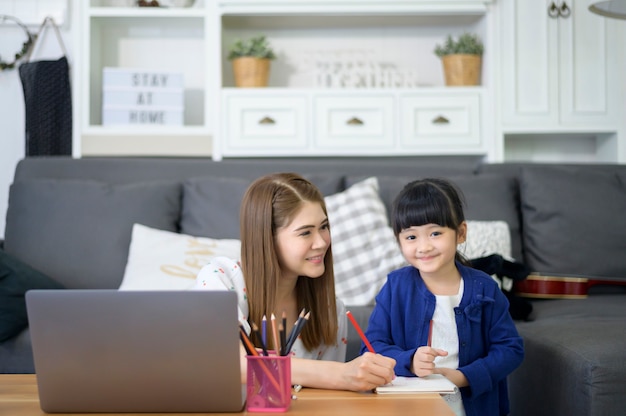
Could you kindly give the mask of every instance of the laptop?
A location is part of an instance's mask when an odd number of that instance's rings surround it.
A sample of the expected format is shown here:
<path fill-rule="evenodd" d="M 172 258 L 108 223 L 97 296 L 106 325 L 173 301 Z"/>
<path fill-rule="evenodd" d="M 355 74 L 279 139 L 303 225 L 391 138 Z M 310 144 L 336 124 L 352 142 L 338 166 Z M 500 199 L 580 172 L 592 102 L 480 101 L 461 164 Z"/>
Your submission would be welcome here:
<path fill-rule="evenodd" d="M 245 385 L 241 382 L 239 334 L 236 293 L 228 291 L 131 291 L 86 290 L 32 290 L 25 293 L 41 409 L 49 413 L 124 413 L 147 412 L 157 413 L 180 412 L 208 413 L 213 412 L 240 412 L 245 404 Z"/>

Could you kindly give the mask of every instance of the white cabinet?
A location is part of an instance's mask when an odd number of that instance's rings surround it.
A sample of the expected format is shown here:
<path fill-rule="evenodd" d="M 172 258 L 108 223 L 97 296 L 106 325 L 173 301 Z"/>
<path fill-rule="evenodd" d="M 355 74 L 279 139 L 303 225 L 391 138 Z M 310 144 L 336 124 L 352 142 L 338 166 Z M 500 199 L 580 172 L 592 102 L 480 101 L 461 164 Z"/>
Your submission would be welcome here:
<path fill-rule="evenodd" d="M 247 91 L 243 89 L 233 89 L 230 94 L 224 94 L 223 105 L 224 113 L 224 134 L 220 137 L 229 138 L 222 143 L 222 153 L 230 156 L 255 155 L 268 155 L 280 156 L 296 154 L 305 151 L 308 146 L 308 139 L 306 122 L 308 111 L 308 98 L 305 94 L 282 91 L 266 92 L 258 95 L 253 91 Z"/>
<path fill-rule="evenodd" d="M 587 8 L 589 2 L 582 0 L 507 0 L 499 2 L 501 17 L 499 28 L 501 32 L 501 49 L 502 127 L 504 133 L 530 133 L 605 132 L 618 129 L 619 119 L 618 108 L 620 87 L 617 57 L 624 52 L 624 42 L 620 42 L 615 24 L 612 20 L 591 13 Z"/>
<path fill-rule="evenodd" d="M 426 92 L 421 94 L 409 93 L 403 94 L 400 98 L 400 123 L 401 129 L 400 143 L 403 148 L 412 149 L 421 149 L 428 148 L 435 149 L 445 147 L 462 150 L 475 149 L 486 149 L 486 143 L 481 142 L 480 117 L 481 113 L 480 109 L 481 95 L 468 89 L 464 91 L 457 91 L 447 94 Z"/>
<path fill-rule="evenodd" d="M 264 156 L 332 156 L 341 155 L 360 156 L 423 155 L 482 155 L 488 153 L 491 142 L 484 138 L 480 110 L 484 97 L 484 88 L 387 89 L 378 91 L 297 89 L 257 88 L 253 89 L 227 88 L 222 91 L 223 124 L 219 151 L 223 157 Z"/>
<path fill-rule="evenodd" d="M 487 48 L 491 48 L 495 16 L 491 10 L 492 0 L 396 0 L 392 1 L 374 0 L 218 0 L 217 10 L 221 37 L 216 58 L 221 63 L 219 79 L 216 88 L 220 93 L 220 103 L 215 114 L 214 158 L 270 155 L 292 156 L 461 155 L 489 155 L 492 151 L 494 128 L 485 125 L 485 109 L 492 108 L 495 83 L 492 78 L 494 54 L 485 57 L 482 85 L 478 87 L 445 87 L 441 62 L 433 52 L 436 44 L 442 43 L 449 34 L 476 33 L 484 40 Z M 248 38 L 261 34 L 267 37 L 279 57 L 271 65 L 269 88 L 234 89 L 231 64 L 226 58 L 229 48 L 236 39 Z M 381 69 L 394 73 L 379 86 L 370 80 L 373 73 L 382 80 Z M 417 73 L 417 85 L 402 84 L 398 79 L 408 80 L 413 72 Z M 329 68 L 340 68 L 333 75 L 323 71 Z M 319 81 L 334 77 L 328 85 Z"/>
<path fill-rule="evenodd" d="M 133 155 L 150 156 L 211 156 L 211 147 L 215 90 L 213 81 L 217 72 L 210 59 L 214 54 L 215 41 L 213 32 L 215 11 L 213 1 L 196 0 L 195 4 L 189 8 L 114 7 L 109 5 L 121 3 L 104 0 L 74 1 L 76 19 L 72 30 L 75 35 L 76 57 L 74 68 L 75 95 L 74 116 L 75 121 L 74 144 L 81 156 Z M 149 125 L 108 126 L 103 124 L 103 71 L 104 67 L 142 69 L 156 71 L 182 73 L 184 82 L 182 123 L 178 126 L 161 124 Z"/>

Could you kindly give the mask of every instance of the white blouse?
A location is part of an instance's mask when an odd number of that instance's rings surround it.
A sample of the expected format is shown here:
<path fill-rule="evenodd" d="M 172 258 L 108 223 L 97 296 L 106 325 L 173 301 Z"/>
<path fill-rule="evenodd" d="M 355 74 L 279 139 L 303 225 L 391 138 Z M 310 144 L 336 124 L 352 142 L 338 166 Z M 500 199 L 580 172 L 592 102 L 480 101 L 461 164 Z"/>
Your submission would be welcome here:
<path fill-rule="evenodd" d="M 247 293 L 240 263 L 229 258 L 223 257 L 214 257 L 202 268 L 196 279 L 195 290 L 231 290 L 236 292 L 238 296 L 238 317 L 240 322 L 249 334 L 251 329 L 247 321 L 248 312 Z M 292 357 L 321 360 L 344 362 L 347 348 L 347 322 L 345 305 L 340 299 L 336 299 L 336 305 L 338 317 L 338 326 L 337 341 L 335 345 L 321 345 L 312 351 L 306 350 L 300 338 L 295 341 L 291 350 Z"/>

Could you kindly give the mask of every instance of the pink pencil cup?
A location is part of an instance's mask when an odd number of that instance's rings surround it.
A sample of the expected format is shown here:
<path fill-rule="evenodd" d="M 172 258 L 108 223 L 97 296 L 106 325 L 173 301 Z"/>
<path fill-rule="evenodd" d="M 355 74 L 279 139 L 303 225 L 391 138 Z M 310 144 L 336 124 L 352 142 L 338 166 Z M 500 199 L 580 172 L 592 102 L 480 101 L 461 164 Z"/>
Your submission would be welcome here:
<path fill-rule="evenodd" d="M 290 356 L 278 356 L 271 354 L 268 356 L 247 356 L 247 392 L 246 407 L 249 412 L 286 412 L 290 406 L 291 400 L 291 373 Z"/>

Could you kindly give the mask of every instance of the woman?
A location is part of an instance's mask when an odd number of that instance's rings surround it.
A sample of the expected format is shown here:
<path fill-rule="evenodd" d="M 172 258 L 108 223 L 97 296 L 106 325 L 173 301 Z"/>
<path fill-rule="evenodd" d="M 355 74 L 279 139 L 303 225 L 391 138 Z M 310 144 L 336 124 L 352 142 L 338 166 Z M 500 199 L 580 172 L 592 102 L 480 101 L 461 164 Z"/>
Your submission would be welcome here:
<path fill-rule="evenodd" d="M 394 378 L 395 360 L 377 354 L 367 353 L 349 362 L 345 362 L 347 327 L 344 304 L 336 298 L 332 261 L 330 229 L 324 200 L 320 191 L 309 181 L 294 173 L 277 173 L 261 177 L 251 184 L 243 199 L 240 214 L 241 242 L 241 263 L 222 257 L 214 258 L 202 269 L 197 278 L 197 288 L 207 290 L 235 290 L 239 296 L 239 319 L 249 333 L 251 323 L 260 325 L 264 316 L 269 318 L 273 314 L 277 317 L 285 316 L 288 328 L 292 328 L 301 310 L 311 311 L 310 317 L 291 351 L 292 384 L 321 388 L 363 391 L 388 383 Z M 242 347 L 242 379 L 246 378 L 245 352 Z M 267 336 L 268 347 L 273 349 L 272 336 Z M 259 340 L 253 336 L 256 346 L 260 346 Z"/>

